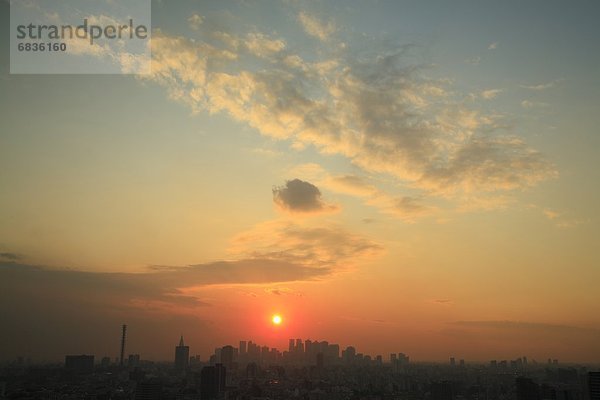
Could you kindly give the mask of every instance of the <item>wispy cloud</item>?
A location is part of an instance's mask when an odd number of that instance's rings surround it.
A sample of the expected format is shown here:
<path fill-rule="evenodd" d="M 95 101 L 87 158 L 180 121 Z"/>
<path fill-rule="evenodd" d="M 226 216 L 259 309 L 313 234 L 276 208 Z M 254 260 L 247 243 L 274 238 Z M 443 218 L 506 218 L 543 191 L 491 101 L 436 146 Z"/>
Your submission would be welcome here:
<path fill-rule="evenodd" d="M 166 87 L 170 97 L 189 105 L 194 111 L 223 112 L 274 139 L 289 141 L 294 149 L 301 150 L 311 145 L 322 153 L 343 155 L 364 172 L 391 175 L 405 187 L 422 192 L 411 198 L 438 196 L 450 197 L 459 193 L 486 192 L 490 193 L 529 187 L 556 175 L 553 165 L 521 138 L 499 133 L 497 118 L 469 108 L 464 102 L 453 102 L 448 95 L 452 90 L 448 81 L 428 79 L 421 74 L 422 66 L 410 64 L 406 47 L 371 49 L 372 57 L 355 57 L 356 51 L 348 51 L 342 54 L 320 55 L 310 62 L 291 52 L 283 39 L 254 32 L 252 37 L 236 37 L 237 45 L 233 47 L 223 42 L 223 46 L 171 36 L 156 32 L 153 37 L 153 62 L 151 79 Z M 242 54 L 256 58 L 259 68 L 253 68 L 239 60 Z M 497 95 L 500 89 L 491 89 L 481 94 L 490 98 Z"/>
<path fill-rule="evenodd" d="M 322 41 L 328 40 L 331 35 L 336 31 L 336 27 L 332 20 L 327 21 L 323 21 L 316 17 L 306 12 L 303 11 L 298 14 L 298 20 L 301 24 L 307 34 L 311 36 L 315 37 Z"/>
<path fill-rule="evenodd" d="M 229 251 L 237 258 L 254 258 L 278 260 L 298 265 L 316 268 L 327 268 L 327 273 L 346 268 L 351 265 L 356 265 L 359 261 L 380 255 L 384 249 L 381 245 L 360 235 L 354 234 L 333 223 L 315 225 L 310 223 L 302 223 L 285 220 L 275 220 L 262 223 L 245 232 L 240 233 L 233 238 Z"/>
<path fill-rule="evenodd" d="M 521 88 L 533 90 L 538 91 L 540 91 L 548 89 L 553 88 L 559 84 L 560 83 L 564 81 L 564 79 L 557 79 L 546 83 L 542 83 L 533 85 L 520 85 Z"/>
<path fill-rule="evenodd" d="M 0 253 L 0 259 L 3 259 L 9 261 L 16 261 L 21 259 L 21 256 L 15 253 L 9 252 L 4 252 Z"/>
<path fill-rule="evenodd" d="M 487 100 L 495 98 L 499 94 L 503 92 L 503 90 L 501 89 L 489 89 L 481 92 L 480 95 L 482 98 Z"/>
<path fill-rule="evenodd" d="M 549 105 L 548 103 L 532 101 L 528 100 L 524 100 L 521 102 L 521 106 L 524 108 L 539 108 L 548 107 Z"/>
<path fill-rule="evenodd" d="M 394 196 L 384 192 L 368 182 L 364 178 L 354 175 L 344 175 L 342 176 L 330 176 L 325 179 L 325 186 L 331 190 L 358 197 L 363 198 L 366 204 L 377 208 L 382 212 L 392 215 L 406 222 L 414 222 L 420 218 L 431 215 L 436 212 L 435 207 L 426 205 L 420 197 L 401 195 Z"/>
<path fill-rule="evenodd" d="M 465 60 L 465 63 L 473 65 L 479 65 L 481 61 L 482 60 L 480 56 L 474 56 Z"/>
<path fill-rule="evenodd" d="M 201 26 L 204 21 L 204 17 L 198 14 L 194 14 L 188 18 L 188 25 L 192 30 L 196 30 L 196 31 L 200 29 L 200 24 Z"/>

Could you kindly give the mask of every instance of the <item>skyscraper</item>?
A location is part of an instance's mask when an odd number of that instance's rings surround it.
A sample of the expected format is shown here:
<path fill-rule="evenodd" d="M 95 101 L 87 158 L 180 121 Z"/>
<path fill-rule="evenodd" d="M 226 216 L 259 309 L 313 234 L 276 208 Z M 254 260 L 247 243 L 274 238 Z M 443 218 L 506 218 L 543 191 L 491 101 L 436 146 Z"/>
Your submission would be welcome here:
<path fill-rule="evenodd" d="M 175 349 L 175 368 L 178 370 L 185 370 L 189 365 L 189 346 L 185 346 L 183 336 L 181 336 L 179 344 Z"/>
<path fill-rule="evenodd" d="M 225 389 L 226 371 L 223 365 L 218 363 L 214 366 L 210 366 L 204 367 L 201 371 L 201 381 L 200 383 L 201 399 L 214 399 L 218 398 L 220 393 Z"/>
<path fill-rule="evenodd" d="M 233 364 L 234 354 L 234 349 L 231 345 L 227 345 L 221 348 L 221 362 L 223 365 L 227 370 L 231 370 Z"/>
<path fill-rule="evenodd" d="M 590 400 L 600 400 L 600 371 L 596 371 L 598 372 L 588 372 L 588 374 L 589 396 Z"/>

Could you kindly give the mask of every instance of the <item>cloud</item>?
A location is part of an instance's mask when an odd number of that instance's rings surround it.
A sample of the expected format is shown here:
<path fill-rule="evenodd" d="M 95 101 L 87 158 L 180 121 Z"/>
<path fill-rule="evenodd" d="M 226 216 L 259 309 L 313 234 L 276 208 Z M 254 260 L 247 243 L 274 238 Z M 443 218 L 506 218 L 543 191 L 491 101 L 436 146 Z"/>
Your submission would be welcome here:
<path fill-rule="evenodd" d="M 360 235 L 351 233 L 332 223 L 324 224 L 320 222 L 317 226 L 306 223 L 299 223 L 282 220 L 275 220 L 262 223 L 257 225 L 248 231 L 241 233 L 234 237 L 229 250 L 235 256 L 241 258 L 254 258 L 278 260 L 313 268 L 327 268 L 327 273 L 346 268 L 352 265 L 356 265 L 359 261 L 377 256 L 383 251 L 383 246 Z"/>
<path fill-rule="evenodd" d="M 334 176 L 327 179 L 327 185 L 329 188 L 338 192 L 360 197 L 368 197 L 376 195 L 378 193 L 378 189 L 374 186 L 368 183 L 361 177 L 354 175 L 344 175 L 342 176 Z"/>
<path fill-rule="evenodd" d="M 284 50 L 286 46 L 285 40 L 277 39 L 273 39 L 268 36 L 260 33 L 249 33 L 246 38 L 244 44 L 250 53 L 258 57 L 267 57 L 280 52 Z"/>
<path fill-rule="evenodd" d="M 481 61 L 481 57 L 479 56 L 474 56 L 465 60 L 465 64 L 466 63 L 473 65 L 479 65 Z"/>
<path fill-rule="evenodd" d="M 544 209 L 543 212 L 546 217 L 551 220 L 553 220 L 559 217 L 560 215 L 559 213 L 549 209 Z"/>
<path fill-rule="evenodd" d="M 499 42 L 494 42 L 492 43 L 488 46 L 488 50 L 493 50 L 497 49 L 497 48 L 499 44 Z"/>
<path fill-rule="evenodd" d="M 330 177 L 325 180 L 327 187 L 331 190 L 365 199 L 366 204 L 377 208 L 384 213 L 390 214 L 407 222 L 414 222 L 419 218 L 430 215 L 437 210 L 433 207 L 423 204 L 422 199 L 409 196 L 393 196 L 382 191 L 373 185 L 369 184 L 364 178 L 353 175 L 338 176 Z"/>
<path fill-rule="evenodd" d="M 313 16 L 305 12 L 300 12 L 298 15 L 298 20 L 301 24 L 307 34 L 311 36 L 315 37 L 322 41 L 326 41 L 336 30 L 335 24 L 331 21 L 324 22 Z"/>
<path fill-rule="evenodd" d="M 507 127 L 494 115 L 487 115 L 449 97 L 451 81 L 425 78 L 422 72 L 424 67 L 410 63 L 410 47 L 402 46 L 395 48 L 383 43 L 368 49 L 349 49 L 342 53 L 316 53 L 311 62 L 289 51 L 283 39 L 253 33 L 254 40 L 269 40 L 271 51 L 249 51 L 246 44 L 234 48 L 185 39 L 156 32 L 153 36 L 153 62 L 151 79 L 166 87 L 170 97 L 189 105 L 194 112 L 225 113 L 234 119 L 247 124 L 268 137 L 289 142 L 293 148 L 300 151 L 310 145 L 322 154 L 343 156 L 363 172 L 392 176 L 398 184 L 413 191 L 421 191 L 416 197 L 442 196 L 448 198 L 464 192 L 494 192 L 527 188 L 557 175 L 554 166 L 542 155 L 517 136 L 501 133 L 499 127 Z M 257 68 L 240 61 L 241 53 L 256 58 Z M 489 91 L 488 97 L 498 93 Z"/>
<path fill-rule="evenodd" d="M 247 258 L 234 261 L 222 261 L 186 266 L 154 267 L 140 273 L 108 273 L 69 269 L 62 269 L 0 261 L 0 313 L 3 323 L 0 333 L 0 358 L 5 359 L 25 354 L 34 356 L 36 360 L 60 360 L 66 353 L 108 355 L 116 354 L 116 338 L 122 322 L 130 326 L 132 348 L 144 353 L 143 357 L 165 359 L 170 356 L 171 346 L 165 347 L 171 335 L 175 346 L 179 332 L 201 332 L 201 342 L 219 342 L 218 329 L 210 324 L 216 311 L 203 297 L 208 289 L 215 285 L 272 285 L 277 283 L 321 279 L 332 273 L 330 267 L 301 265 L 281 259 Z"/>
<path fill-rule="evenodd" d="M 480 95 L 482 98 L 487 100 L 495 98 L 495 97 L 503 91 L 502 89 L 488 89 L 490 90 L 485 90 L 480 93 Z"/>
<path fill-rule="evenodd" d="M 273 200 L 281 209 L 296 213 L 309 213 L 334 211 L 339 208 L 336 206 L 327 204 L 323 202 L 320 190 L 314 185 L 309 182 L 303 181 L 299 179 L 294 179 L 286 182 L 284 186 L 273 188 Z"/>
<path fill-rule="evenodd" d="M 428 208 L 421 204 L 418 199 L 409 196 L 405 196 L 395 200 L 395 209 L 400 213 L 404 215 L 415 215 L 424 212 Z"/>
<path fill-rule="evenodd" d="M 588 222 L 582 219 L 570 218 L 557 211 L 547 208 L 541 210 L 544 215 L 547 219 L 551 221 L 559 228 L 572 228 Z"/>
<path fill-rule="evenodd" d="M 200 25 L 204 22 L 204 17 L 198 14 L 193 14 L 192 16 L 188 18 L 188 25 L 191 29 L 196 31 L 200 29 Z"/>
<path fill-rule="evenodd" d="M 549 104 L 541 102 L 536 102 L 527 100 L 523 100 L 520 105 L 524 108 L 532 108 L 547 107 L 550 105 Z"/>
<path fill-rule="evenodd" d="M 449 306 L 454 304 L 453 300 L 449 299 L 435 299 L 431 300 L 432 303 L 440 305 Z"/>
<path fill-rule="evenodd" d="M 9 252 L 3 252 L 1 253 L 0 254 L 0 259 L 4 259 L 10 261 L 16 261 L 22 258 L 21 257 L 21 256 L 15 253 Z"/>
<path fill-rule="evenodd" d="M 293 295 L 301 297 L 302 293 L 298 292 L 286 287 L 268 287 L 270 288 L 265 288 L 264 291 L 269 294 L 278 296 Z"/>
<path fill-rule="evenodd" d="M 520 85 L 521 88 L 533 90 L 538 91 L 540 91 L 555 87 L 558 84 L 565 80 L 563 79 L 556 79 L 556 80 L 549 82 L 540 84 L 532 85 Z"/>
<path fill-rule="evenodd" d="M 182 289 L 221 284 L 258 284 L 310 280 L 332 273 L 325 267 L 310 267 L 293 263 L 289 261 L 264 258 L 247 258 L 234 261 L 221 261 L 185 266 L 150 266 L 147 271 L 139 273 L 112 273 L 67 269 L 60 269 L 6 262 L 0 263 L 0 268 L 4 289 L 8 290 L 12 282 L 22 288 L 32 285 L 44 285 L 48 288 L 63 289 L 68 293 L 87 294 L 88 299 L 109 299 L 111 295 L 115 298 L 154 300 L 159 300 L 169 303 L 178 303 L 182 300 L 193 303 L 203 304 L 196 299 L 189 298 L 180 294 Z"/>

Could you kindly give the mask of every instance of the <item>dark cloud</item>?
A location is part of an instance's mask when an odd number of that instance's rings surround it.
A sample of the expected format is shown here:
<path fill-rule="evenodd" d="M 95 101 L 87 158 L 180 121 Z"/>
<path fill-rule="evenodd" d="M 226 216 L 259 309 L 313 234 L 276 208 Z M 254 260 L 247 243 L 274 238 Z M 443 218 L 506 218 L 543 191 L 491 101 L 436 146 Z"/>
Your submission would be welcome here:
<path fill-rule="evenodd" d="M 312 212 L 333 211 L 338 207 L 330 205 L 323 202 L 320 190 L 314 185 L 309 182 L 303 181 L 299 179 L 294 179 L 286 182 L 284 186 L 273 188 L 273 199 L 276 204 L 283 209 L 293 212 L 308 213 Z"/>
<path fill-rule="evenodd" d="M 118 327 L 125 322 L 132 325 L 135 338 L 133 351 L 144 351 L 144 357 L 170 358 L 172 349 L 168 344 L 171 339 L 175 345 L 179 332 L 201 332 L 202 340 L 218 341 L 216 337 L 211 340 L 211 335 L 218 335 L 217 329 L 198 316 L 211 305 L 185 289 L 221 284 L 261 284 L 319 279 L 332 271 L 325 267 L 309 267 L 282 260 L 246 259 L 237 261 L 224 261 L 181 267 L 156 267 L 140 273 L 111 273 L 52 268 L 8 262 L 0 262 L 0 314 L 3 318 L 0 333 L 0 358 L 13 358 L 19 355 L 33 355 L 36 360 L 44 359 L 59 360 L 68 352 L 115 356 L 118 343 Z"/>
<path fill-rule="evenodd" d="M 4 259 L 10 261 L 15 261 L 21 259 L 21 256 L 15 253 L 7 252 L 2 252 L 4 253 L 0 253 L 0 259 Z"/>

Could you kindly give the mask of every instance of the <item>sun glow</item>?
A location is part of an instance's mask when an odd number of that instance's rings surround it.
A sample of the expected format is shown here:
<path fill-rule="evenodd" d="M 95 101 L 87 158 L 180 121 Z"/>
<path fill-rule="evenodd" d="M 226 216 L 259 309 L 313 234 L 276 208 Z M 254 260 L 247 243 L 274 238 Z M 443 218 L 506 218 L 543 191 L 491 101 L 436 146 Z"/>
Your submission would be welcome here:
<path fill-rule="evenodd" d="M 276 325 L 280 325 L 282 322 L 282 317 L 279 315 L 273 315 L 272 320 L 273 324 Z"/>

